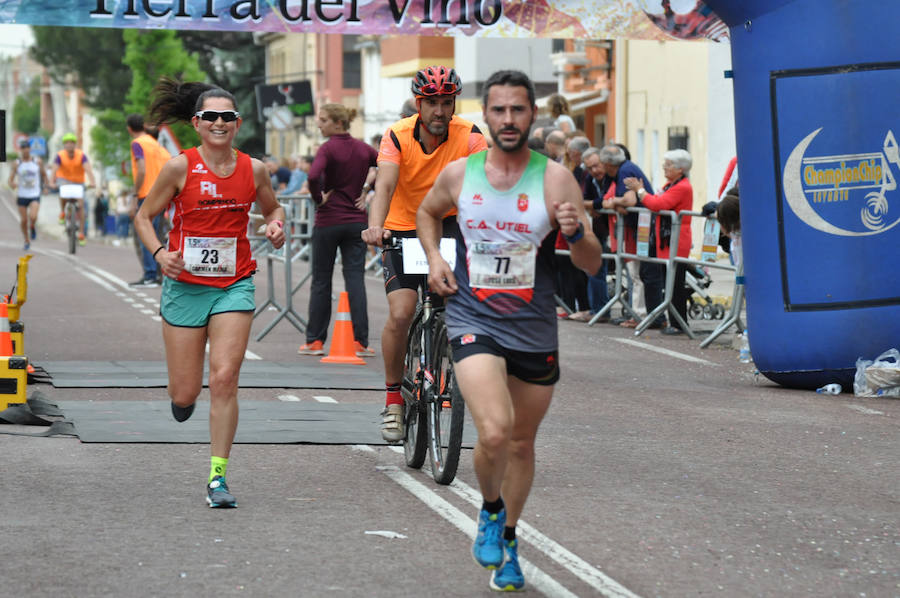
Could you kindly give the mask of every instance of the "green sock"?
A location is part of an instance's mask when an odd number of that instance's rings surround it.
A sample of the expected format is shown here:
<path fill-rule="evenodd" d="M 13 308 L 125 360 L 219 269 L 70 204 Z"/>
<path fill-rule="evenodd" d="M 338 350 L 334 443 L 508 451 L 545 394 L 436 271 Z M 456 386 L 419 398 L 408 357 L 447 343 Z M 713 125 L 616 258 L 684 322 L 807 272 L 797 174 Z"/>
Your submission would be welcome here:
<path fill-rule="evenodd" d="M 212 456 L 211 459 L 211 468 L 208 482 L 211 482 L 215 476 L 220 476 L 225 477 L 228 463 L 228 458 Z"/>

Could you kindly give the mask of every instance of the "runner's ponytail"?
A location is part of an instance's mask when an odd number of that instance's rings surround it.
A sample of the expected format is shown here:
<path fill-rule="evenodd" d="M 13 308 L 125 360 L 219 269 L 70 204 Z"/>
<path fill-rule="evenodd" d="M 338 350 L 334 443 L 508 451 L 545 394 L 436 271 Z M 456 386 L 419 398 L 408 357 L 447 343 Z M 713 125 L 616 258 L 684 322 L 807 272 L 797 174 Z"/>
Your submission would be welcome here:
<path fill-rule="evenodd" d="M 190 122 L 195 112 L 201 109 L 206 97 L 222 97 L 230 100 L 233 106 L 237 108 L 233 95 L 225 90 L 212 85 L 200 82 L 181 82 L 168 77 L 161 77 L 154 89 L 154 98 L 150 108 L 151 121 L 157 124 L 170 123 L 181 121 Z"/>

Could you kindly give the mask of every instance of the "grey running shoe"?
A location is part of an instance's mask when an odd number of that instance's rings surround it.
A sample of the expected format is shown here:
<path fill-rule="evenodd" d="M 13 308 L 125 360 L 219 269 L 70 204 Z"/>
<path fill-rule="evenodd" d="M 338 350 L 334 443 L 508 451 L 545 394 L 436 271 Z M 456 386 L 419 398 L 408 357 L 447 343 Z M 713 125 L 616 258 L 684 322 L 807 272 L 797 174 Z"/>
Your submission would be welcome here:
<path fill-rule="evenodd" d="M 392 404 L 385 407 L 381 414 L 383 418 L 381 429 L 383 439 L 390 444 L 397 444 L 403 441 L 405 434 L 403 415 L 403 404 Z"/>
<path fill-rule="evenodd" d="M 208 495 L 206 499 L 210 508 L 233 508 L 238 506 L 235 498 L 229 491 L 225 478 L 221 476 L 214 476 L 207 486 Z"/>

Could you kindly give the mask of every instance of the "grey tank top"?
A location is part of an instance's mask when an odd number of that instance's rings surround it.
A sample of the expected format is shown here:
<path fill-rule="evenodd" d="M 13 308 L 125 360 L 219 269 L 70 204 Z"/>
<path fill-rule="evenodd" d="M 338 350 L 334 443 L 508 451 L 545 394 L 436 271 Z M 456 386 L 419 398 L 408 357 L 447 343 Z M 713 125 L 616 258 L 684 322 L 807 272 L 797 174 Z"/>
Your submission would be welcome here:
<path fill-rule="evenodd" d="M 446 318 L 450 339 L 469 333 L 488 335 L 504 348 L 527 352 L 547 352 L 557 350 L 558 342 L 554 295 L 553 242 L 548 237 L 552 230 L 544 196 L 544 175 L 547 164 L 546 156 L 532 152 L 527 166 L 518 182 L 507 191 L 493 189 L 485 174 L 486 151 L 468 157 L 462 188 L 458 200 L 458 219 L 457 258 L 454 272 L 459 291 L 448 300 Z"/>

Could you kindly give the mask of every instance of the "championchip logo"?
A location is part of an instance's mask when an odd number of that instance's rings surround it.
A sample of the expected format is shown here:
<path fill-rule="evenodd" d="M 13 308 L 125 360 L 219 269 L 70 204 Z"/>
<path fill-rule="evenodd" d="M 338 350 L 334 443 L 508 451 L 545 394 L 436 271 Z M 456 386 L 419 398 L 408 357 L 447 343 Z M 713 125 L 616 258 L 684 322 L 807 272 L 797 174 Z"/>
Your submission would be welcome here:
<path fill-rule="evenodd" d="M 839 236 L 868 236 L 885 232 L 900 223 L 900 210 L 897 202 L 900 198 L 893 169 L 900 171 L 900 149 L 891 130 L 886 133 L 881 151 L 866 153 L 819 156 L 806 155 L 810 145 L 823 128 L 820 127 L 808 135 L 793 149 L 784 166 L 783 184 L 786 200 L 797 217 L 814 229 Z M 894 215 L 890 213 L 889 199 L 895 202 Z M 854 217 L 848 218 L 849 213 L 858 214 L 858 220 Z"/>

